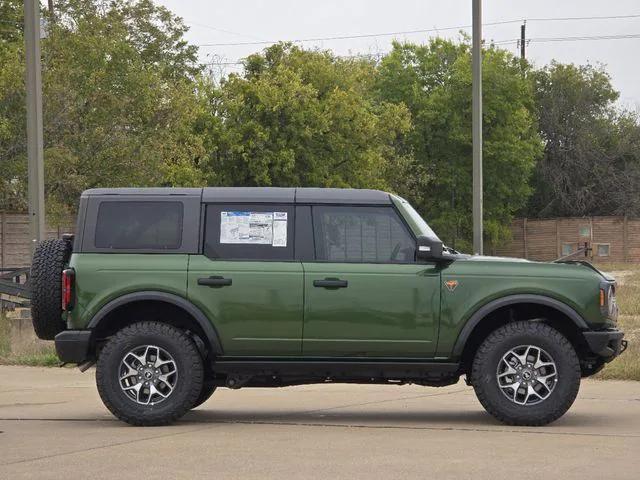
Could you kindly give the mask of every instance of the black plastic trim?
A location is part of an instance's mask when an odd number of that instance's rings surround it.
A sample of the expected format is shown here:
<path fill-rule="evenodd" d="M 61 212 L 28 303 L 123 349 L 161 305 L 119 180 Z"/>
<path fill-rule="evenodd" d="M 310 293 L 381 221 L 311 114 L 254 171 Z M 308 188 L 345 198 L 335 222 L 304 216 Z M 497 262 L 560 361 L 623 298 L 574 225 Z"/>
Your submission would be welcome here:
<path fill-rule="evenodd" d="M 294 244 L 294 256 L 295 260 L 304 262 L 315 261 L 315 244 L 311 214 L 311 206 L 305 206 L 295 205 L 295 221 Z"/>
<path fill-rule="evenodd" d="M 96 328 L 103 319 L 113 310 L 124 305 L 138 301 L 144 301 L 146 300 L 167 302 L 183 309 L 193 317 L 203 330 L 211 347 L 216 355 L 223 355 L 223 349 L 216 329 L 203 312 L 189 301 L 184 298 L 177 295 L 164 292 L 148 291 L 142 291 L 124 295 L 113 300 L 102 307 L 93 317 L 86 328 L 92 329 Z"/>
<path fill-rule="evenodd" d="M 619 355 L 623 351 L 622 348 L 624 332 L 616 329 L 611 330 L 582 332 L 587 344 L 592 352 L 597 355 L 607 359 L 611 359 Z"/>
<path fill-rule="evenodd" d="M 378 378 L 392 378 L 408 379 L 428 378 L 437 375 L 456 375 L 459 371 L 459 363 L 424 361 L 396 361 L 388 359 L 383 359 L 375 361 L 367 360 L 319 359 L 302 361 L 285 359 L 277 360 L 270 358 L 238 359 L 228 358 L 219 358 L 213 366 L 215 373 L 227 374 L 300 376 Z"/>
<path fill-rule="evenodd" d="M 562 302 L 547 296 L 531 294 L 517 294 L 503 297 L 490 302 L 481 307 L 466 321 L 465 325 L 461 331 L 455 344 L 452 355 L 455 359 L 461 356 L 465 345 L 473 330 L 487 315 L 500 308 L 510 305 L 522 303 L 530 303 L 542 305 L 554 308 L 568 316 L 581 331 L 590 329 L 585 321 L 574 309 Z"/>
<path fill-rule="evenodd" d="M 57 355 L 62 362 L 69 363 L 83 363 L 89 359 L 89 351 L 92 339 L 92 331 L 88 330 L 66 330 L 55 336 L 55 346 Z"/>

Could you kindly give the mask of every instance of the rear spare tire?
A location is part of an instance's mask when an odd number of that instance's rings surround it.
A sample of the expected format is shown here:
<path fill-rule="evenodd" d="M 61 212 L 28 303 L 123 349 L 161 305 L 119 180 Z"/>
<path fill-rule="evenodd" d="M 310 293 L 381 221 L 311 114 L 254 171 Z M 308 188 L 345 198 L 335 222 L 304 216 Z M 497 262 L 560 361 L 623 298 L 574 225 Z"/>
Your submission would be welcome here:
<path fill-rule="evenodd" d="M 66 326 L 62 319 L 62 289 L 61 280 L 62 272 L 71 254 L 71 246 L 68 241 L 57 239 L 42 241 L 36 248 L 32 262 L 30 275 L 31 295 L 31 315 L 34 329 L 37 336 L 44 340 L 53 340 L 57 334 L 64 330 Z"/>

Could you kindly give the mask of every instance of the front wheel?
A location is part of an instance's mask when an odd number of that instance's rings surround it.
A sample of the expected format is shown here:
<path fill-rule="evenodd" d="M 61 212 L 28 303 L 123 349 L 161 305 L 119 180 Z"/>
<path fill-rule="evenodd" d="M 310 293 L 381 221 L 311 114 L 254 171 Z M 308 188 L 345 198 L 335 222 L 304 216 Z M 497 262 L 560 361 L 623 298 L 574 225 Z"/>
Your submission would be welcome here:
<path fill-rule="evenodd" d="M 213 394 L 217 387 L 211 382 L 205 381 L 199 396 L 192 408 L 194 409 L 206 402 Z"/>
<path fill-rule="evenodd" d="M 524 321 L 511 323 L 503 326 L 491 333 L 480 346 L 474 358 L 471 375 L 471 381 L 479 401 L 489 413 L 502 422 L 511 425 L 534 426 L 545 425 L 554 421 L 560 417 L 571 407 L 579 391 L 581 372 L 579 361 L 573 346 L 561 333 L 545 323 Z"/>
<path fill-rule="evenodd" d="M 184 415 L 197 401 L 203 389 L 203 363 L 196 346 L 192 339 L 181 330 L 166 324 L 155 322 L 142 322 L 125 327 L 110 339 L 102 350 L 97 363 L 96 380 L 99 393 L 106 407 L 118 418 L 132 425 L 147 426 L 169 424 Z"/>

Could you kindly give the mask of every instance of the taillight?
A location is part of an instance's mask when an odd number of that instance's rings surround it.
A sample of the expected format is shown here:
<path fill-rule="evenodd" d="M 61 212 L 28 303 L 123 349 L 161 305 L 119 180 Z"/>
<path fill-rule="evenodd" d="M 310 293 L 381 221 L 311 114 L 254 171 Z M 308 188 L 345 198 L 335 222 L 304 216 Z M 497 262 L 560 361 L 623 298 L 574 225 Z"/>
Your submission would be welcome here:
<path fill-rule="evenodd" d="M 75 273 L 73 269 L 65 269 L 62 273 L 62 304 L 61 306 L 63 311 L 67 311 L 72 309 L 73 305 L 73 288 Z"/>

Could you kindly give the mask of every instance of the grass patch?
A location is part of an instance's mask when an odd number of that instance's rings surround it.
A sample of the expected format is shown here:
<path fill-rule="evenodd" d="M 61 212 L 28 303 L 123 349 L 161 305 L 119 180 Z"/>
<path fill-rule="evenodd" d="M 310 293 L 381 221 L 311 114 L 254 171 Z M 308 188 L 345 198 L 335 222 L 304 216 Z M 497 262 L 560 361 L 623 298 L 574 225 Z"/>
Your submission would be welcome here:
<path fill-rule="evenodd" d="M 43 351 L 39 353 L 28 353 L 11 355 L 5 358 L 0 358 L 0 364 L 9 365 L 38 366 L 48 367 L 57 366 L 61 363 L 52 347 L 49 351 Z"/>
<path fill-rule="evenodd" d="M 0 358 L 7 354 L 11 352 L 10 339 L 10 326 L 8 321 L 1 311 L 0 313 Z"/>
<path fill-rule="evenodd" d="M 11 325 L 7 318 L 2 314 L 0 314 L 0 365 L 50 366 L 57 366 L 60 362 L 55 352 L 55 347 L 51 344 L 36 344 L 24 346 L 20 349 L 16 351 L 12 351 L 11 340 Z"/>
<path fill-rule="evenodd" d="M 640 264 L 598 264 L 598 268 L 615 276 L 618 283 L 616 295 L 618 304 L 620 309 L 619 328 L 625 332 L 625 337 L 629 342 L 629 347 L 625 353 L 608 364 L 595 378 L 606 379 L 631 380 L 640 380 Z"/>

